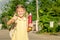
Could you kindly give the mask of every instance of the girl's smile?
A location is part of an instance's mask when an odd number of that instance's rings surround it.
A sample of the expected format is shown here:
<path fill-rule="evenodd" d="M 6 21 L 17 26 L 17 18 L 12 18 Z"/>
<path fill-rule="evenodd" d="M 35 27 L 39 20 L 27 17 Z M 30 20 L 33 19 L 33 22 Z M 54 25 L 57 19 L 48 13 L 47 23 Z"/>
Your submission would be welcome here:
<path fill-rule="evenodd" d="M 18 16 L 21 17 L 25 14 L 25 10 L 22 8 L 18 8 L 17 11 Z"/>

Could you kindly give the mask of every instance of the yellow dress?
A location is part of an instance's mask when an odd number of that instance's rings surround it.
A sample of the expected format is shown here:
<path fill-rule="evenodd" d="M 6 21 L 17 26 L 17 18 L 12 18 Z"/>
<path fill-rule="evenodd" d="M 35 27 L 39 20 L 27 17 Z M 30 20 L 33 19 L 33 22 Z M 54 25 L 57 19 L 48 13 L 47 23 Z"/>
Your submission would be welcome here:
<path fill-rule="evenodd" d="M 28 40 L 28 37 L 27 26 L 28 28 L 27 23 L 27 19 L 25 17 L 21 18 L 17 17 L 19 18 L 14 22 L 17 23 L 16 27 L 14 28 L 15 30 L 13 33 L 12 40 Z"/>

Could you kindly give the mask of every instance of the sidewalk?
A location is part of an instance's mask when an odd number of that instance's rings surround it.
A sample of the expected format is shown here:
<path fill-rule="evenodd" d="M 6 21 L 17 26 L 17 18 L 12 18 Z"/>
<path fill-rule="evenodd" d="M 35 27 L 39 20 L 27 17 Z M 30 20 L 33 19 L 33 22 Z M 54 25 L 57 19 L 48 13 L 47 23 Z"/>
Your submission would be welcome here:
<path fill-rule="evenodd" d="M 10 39 L 9 35 L 8 30 L 0 30 L 0 40 L 10 40 Z"/>
<path fill-rule="evenodd" d="M 60 34 L 59 36 L 49 35 L 45 34 L 47 35 L 43 34 L 36 34 L 31 32 L 30 34 L 29 32 L 29 36 L 30 40 L 60 40 Z"/>
<path fill-rule="evenodd" d="M 60 36 L 49 35 L 37 34 L 30 32 L 29 33 L 29 40 L 60 40 Z M 9 36 L 9 31 L 7 30 L 0 30 L 0 40 L 11 40 Z"/>

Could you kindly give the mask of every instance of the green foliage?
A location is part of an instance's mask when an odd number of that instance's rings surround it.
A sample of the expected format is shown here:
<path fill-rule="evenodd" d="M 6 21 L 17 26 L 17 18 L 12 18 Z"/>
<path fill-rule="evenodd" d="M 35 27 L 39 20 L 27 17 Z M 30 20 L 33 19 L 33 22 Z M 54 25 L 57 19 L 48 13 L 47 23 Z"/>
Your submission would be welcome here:
<path fill-rule="evenodd" d="M 58 24 L 58 23 L 60 20 L 60 8 L 59 4 L 60 6 L 60 1 L 58 0 L 40 0 L 40 4 L 39 15 L 40 19 L 39 20 L 39 24 L 43 23 L 42 24 L 43 26 L 42 31 L 47 32 L 57 32 Z M 50 28 L 50 23 L 49 25 L 50 21 L 54 21 L 54 27 L 52 28 Z M 59 28 L 59 30 L 60 30 L 60 29 Z"/>

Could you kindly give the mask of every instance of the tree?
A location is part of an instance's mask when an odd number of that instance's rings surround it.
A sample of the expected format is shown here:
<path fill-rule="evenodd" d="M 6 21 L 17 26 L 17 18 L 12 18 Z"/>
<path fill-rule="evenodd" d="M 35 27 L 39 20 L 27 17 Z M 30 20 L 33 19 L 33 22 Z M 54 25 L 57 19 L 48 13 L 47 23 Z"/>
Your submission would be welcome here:
<path fill-rule="evenodd" d="M 46 31 L 47 32 L 52 32 L 50 31 L 56 32 L 57 31 L 58 23 L 60 20 L 60 8 L 59 4 L 60 6 L 60 1 L 58 0 L 41 0 L 39 1 L 40 3 L 39 15 L 40 17 L 40 25 L 42 22 L 42 24 L 44 28 L 42 30 Z M 49 23 L 50 21 L 54 21 L 54 26 L 52 31 L 52 28 L 50 28 Z"/>

